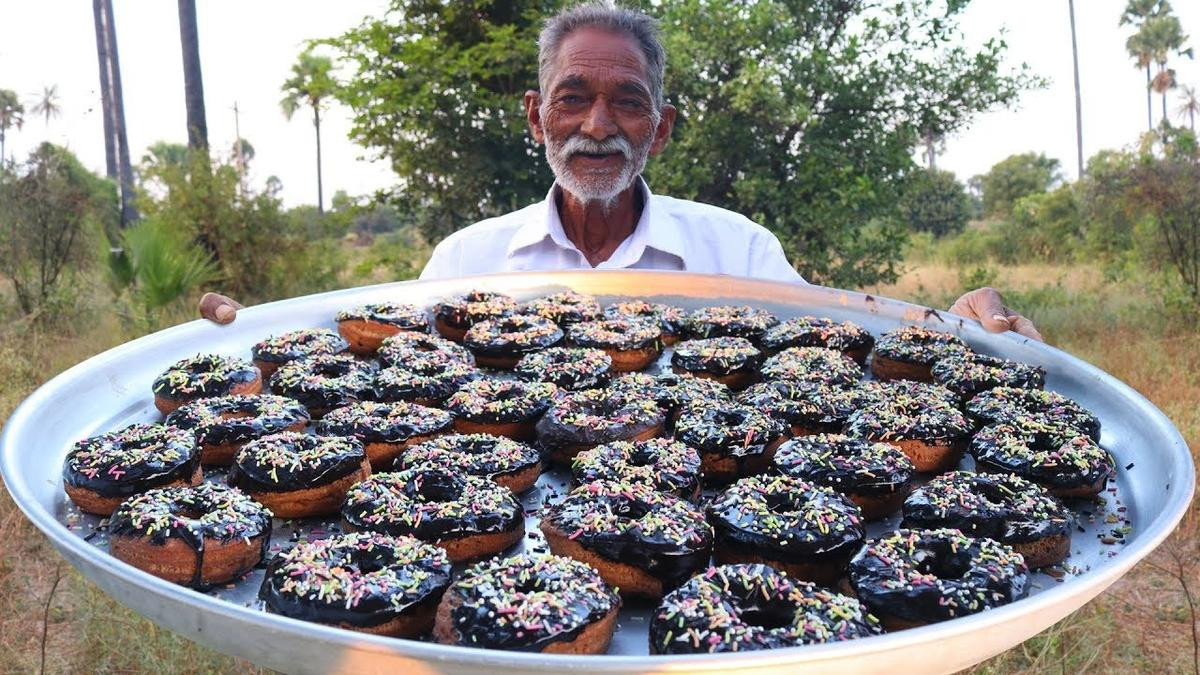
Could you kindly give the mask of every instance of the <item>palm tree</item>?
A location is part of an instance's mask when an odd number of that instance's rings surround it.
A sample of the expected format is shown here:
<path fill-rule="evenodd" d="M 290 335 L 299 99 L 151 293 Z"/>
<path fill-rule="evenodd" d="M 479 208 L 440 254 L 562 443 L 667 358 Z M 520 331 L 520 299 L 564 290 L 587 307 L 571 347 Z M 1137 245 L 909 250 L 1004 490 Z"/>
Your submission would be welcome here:
<path fill-rule="evenodd" d="M 1075 104 L 1077 135 L 1077 143 L 1078 177 L 1082 179 L 1084 172 L 1082 129 L 1082 111 L 1078 56 L 1075 17 L 1073 0 L 1068 0 L 1068 6 L 1070 18 L 1072 53 L 1073 57 Z"/>
<path fill-rule="evenodd" d="M 206 116 L 198 44 L 198 35 L 195 0 L 178 0 L 178 6 L 185 86 L 185 100 L 187 116 L 188 146 L 193 149 L 204 149 L 208 147 Z"/>
<path fill-rule="evenodd" d="M 1151 86 L 1152 79 L 1150 66 L 1152 62 L 1152 45 L 1143 32 L 1142 27 L 1148 19 L 1170 12 L 1171 8 L 1168 0 L 1129 0 L 1119 22 L 1120 26 L 1131 25 L 1139 29 L 1125 41 L 1127 51 L 1139 69 L 1145 68 L 1146 74 L 1147 116 L 1148 130 L 1153 130 Z"/>
<path fill-rule="evenodd" d="M 303 103 L 312 108 L 316 139 L 318 204 L 318 212 L 323 214 L 323 191 L 321 167 L 320 114 L 323 102 L 333 94 L 336 85 L 331 75 L 332 63 L 329 58 L 313 54 L 309 49 L 300 54 L 298 62 L 291 67 L 293 75 L 282 85 L 282 90 L 285 95 L 281 102 L 281 108 L 289 121 Z"/>
<path fill-rule="evenodd" d="M 25 111 L 16 93 L 12 90 L 0 89 L 0 165 L 3 165 L 5 154 L 5 144 L 7 131 L 12 128 L 20 129 L 23 125 Z"/>
<path fill-rule="evenodd" d="M 1161 95 L 1163 124 L 1167 123 L 1166 93 L 1176 86 L 1175 71 L 1167 67 L 1168 59 L 1173 55 L 1193 57 L 1192 49 L 1183 47 L 1189 37 L 1182 30 L 1182 25 L 1177 17 L 1169 12 L 1148 18 L 1143 24 L 1139 32 L 1143 34 L 1153 60 L 1158 66 L 1158 72 L 1151 82 L 1151 88 Z"/>
<path fill-rule="evenodd" d="M 1194 132 L 1196 115 L 1200 112 L 1200 98 L 1198 98 L 1197 89 L 1195 86 L 1185 85 L 1182 89 L 1180 96 L 1181 104 L 1176 109 L 1176 113 L 1181 119 L 1186 116 L 1189 122 L 1190 129 Z"/>
<path fill-rule="evenodd" d="M 33 114 L 43 116 L 47 127 L 52 117 L 53 118 L 61 115 L 61 107 L 57 90 L 57 84 L 43 87 L 43 92 L 30 109 Z"/>
<path fill-rule="evenodd" d="M 136 221 L 138 216 L 134 202 L 133 175 L 127 139 L 119 61 L 111 0 L 93 0 L 93 4 L 100 76 L 105 138 L 107 175 L 118 181 L 120 188 L 121 210 L 120 224 L 123 229 Z"/>

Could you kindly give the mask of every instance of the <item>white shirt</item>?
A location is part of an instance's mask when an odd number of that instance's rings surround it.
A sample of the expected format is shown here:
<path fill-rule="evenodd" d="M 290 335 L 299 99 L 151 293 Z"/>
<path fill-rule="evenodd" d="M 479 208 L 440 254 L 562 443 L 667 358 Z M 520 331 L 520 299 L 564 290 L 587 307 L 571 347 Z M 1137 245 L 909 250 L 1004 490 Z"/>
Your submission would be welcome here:
<path fill-rule="evenodd" d="M 661 269 L 720 274 L 803 283 L 803 279 L 790 265 L 777 238 L 769 230 L 741 215 L 715 206 L 653 194 L 640 176 L 636 180 L 644 198 L 640 219 L 631 235 L 621 242 L 608 259 L 593 267 L 565 234 L 555 201 L 557 185 L 550 189 L 545 200 L 508 214 L 475 223 L 448 236 L 437 245 L 419 278 L 436 279 L 519 270 L 606 269 Z"/>

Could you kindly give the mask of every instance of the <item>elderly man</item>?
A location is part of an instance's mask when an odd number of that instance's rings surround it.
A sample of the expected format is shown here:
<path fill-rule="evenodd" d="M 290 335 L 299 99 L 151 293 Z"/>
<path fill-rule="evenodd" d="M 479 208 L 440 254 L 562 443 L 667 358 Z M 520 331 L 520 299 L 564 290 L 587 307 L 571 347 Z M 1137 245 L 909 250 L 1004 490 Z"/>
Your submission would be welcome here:
<path fill-rule="evenodd" d="M 677 110 L 663 100 L 665 56 L 654 20 L 646 15 L 604 3 L 588 3 L 565 10 L 548 21 L 539 38 L 539 91 L 527 91 L 523 101 L 533 139 L 545 145 L 547 159 L 556 179 L 545 200 L 509 214 L 476 223 L 449 236 L 436 247 L 421 276 L 422 280 L 517 270 L 586 269 L 666 269 L 723 274 L 804 283 L 769 230 L 740 215 L 714 206 L 652 194 L 641 175 L 648 157 L 660 154 L 668 144 Z M 1032 323 L 1006 307 L 997 291 L 986 287 L 964 294 L 950 311 L 979 320 L 991 331 L 1011 330 L 1041 340 Z M 240 304 L 211 292 L 201 300 L 201 315 L 222 323 L 232 321 Z"/>

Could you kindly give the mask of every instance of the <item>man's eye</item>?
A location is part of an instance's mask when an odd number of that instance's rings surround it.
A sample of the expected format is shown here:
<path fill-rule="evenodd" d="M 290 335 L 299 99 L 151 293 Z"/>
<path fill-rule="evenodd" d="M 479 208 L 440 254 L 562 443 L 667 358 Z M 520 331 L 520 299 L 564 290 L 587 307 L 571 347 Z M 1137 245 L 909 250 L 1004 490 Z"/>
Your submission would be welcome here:
<path fill-rule="evenodd" d="M 565 95 L 559 98 L 561 103 L 568 104 L 577 104 L 583 102 L 583 97 L 578 95 Z"/>
<path fill-rule="evenodd" d="M 641 101 L 637 99 L 621 99 L 618 103 L 624 107 L 633 108 L 640 108 L 644 106 Z"/>

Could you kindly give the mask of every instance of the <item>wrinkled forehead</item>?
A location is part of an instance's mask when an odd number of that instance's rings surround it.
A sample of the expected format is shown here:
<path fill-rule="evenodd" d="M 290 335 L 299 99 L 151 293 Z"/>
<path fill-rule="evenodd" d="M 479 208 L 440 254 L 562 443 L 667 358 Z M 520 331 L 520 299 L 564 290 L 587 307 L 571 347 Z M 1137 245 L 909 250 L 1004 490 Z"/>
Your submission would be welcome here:
<path fill-rule="evenodd" d="M 649 79 L 647 61 L 636 40 L 629 35 L 600 28 L 587 27 L 577 30 L 566 37 L 560 45 L 553 63 L 548 94 L 562 87 L 637 90 L 641 93 L 649 93 Z"/>

